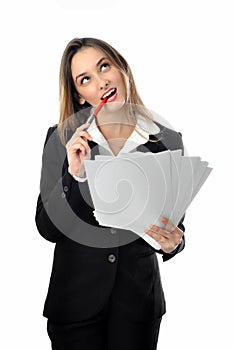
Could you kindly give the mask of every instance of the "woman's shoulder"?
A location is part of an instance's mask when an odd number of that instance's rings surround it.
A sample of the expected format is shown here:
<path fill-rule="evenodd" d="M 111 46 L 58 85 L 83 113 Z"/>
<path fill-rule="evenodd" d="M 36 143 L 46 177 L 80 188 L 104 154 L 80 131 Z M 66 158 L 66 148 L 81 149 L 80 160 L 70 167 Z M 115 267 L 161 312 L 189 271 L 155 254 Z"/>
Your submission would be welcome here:
<path fill-rule="evenodd" d="M 48 130 L 48 132 L 53 133 L 56 129 L 57 131 L 58 125 L 59 124 L 54 124 L 54 125 L 49 127 Z"/>
<path fill-rule="evenodd" d="M 45 139 L 45 144 L 47 143 L 49 139 L 52 135 L 57 129 L 58 128 L 58 124 L 53 124 L 55 125 L 51 126 L 48 127 Z"/>
<path fill-rule="evenodd" d="M 159 134 L 165 136 L 163 137 L 167 136 L 180 137 L 182 136 L 182 133 L 181 132 L 174 129 L 170 126 L 168 126 L 158 122 L 158 121 L 153 120 L 153 121 L 158 127 L 160 129 Z"/>
<path fill-rule="evenodd" d="M 159 141 L 166 146 L 167 149 L 172 149 L 170 150 L 177 149 L 183 149 L 182 133 L 181 132 L 171 128 L 166 125 L 160 123 L 156 121 L 153 122 L 158 126 L 159 130 L 159 132 L 155 135 L 151 135 L 149 136 L 153 138 L 158 141 Z"/>

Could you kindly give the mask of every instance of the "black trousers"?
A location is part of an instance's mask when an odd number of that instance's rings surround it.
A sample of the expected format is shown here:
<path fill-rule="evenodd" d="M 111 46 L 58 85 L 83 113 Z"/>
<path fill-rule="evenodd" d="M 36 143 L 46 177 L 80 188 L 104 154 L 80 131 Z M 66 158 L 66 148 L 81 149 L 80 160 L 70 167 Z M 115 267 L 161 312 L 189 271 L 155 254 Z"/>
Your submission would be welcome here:
<path fill-rule="evenodd" d="M 160 326 L 161 318 L 154 321 L 140 322 L 131 321 L 116 314 L 110 314 L 106 317 L 98 317 L 94 320 L 63 325 L 53 323 L 48 320 L 47 327 L 48 334 L 51 340 L 52 350 L 132 350 L 156 350 Z"/>

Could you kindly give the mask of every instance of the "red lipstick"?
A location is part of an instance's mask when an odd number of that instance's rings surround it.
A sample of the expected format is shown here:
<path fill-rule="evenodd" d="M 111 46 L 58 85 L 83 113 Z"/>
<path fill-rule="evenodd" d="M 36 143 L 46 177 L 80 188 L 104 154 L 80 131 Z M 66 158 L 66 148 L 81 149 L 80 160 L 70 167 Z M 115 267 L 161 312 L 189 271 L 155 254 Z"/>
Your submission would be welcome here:
<path fill-rule="evenodd" d="M 103 100 L 105 98 L 109 99 L 116 93 L 117 89 L 115 88 L 111 88 L 107 90 L 108 91 L 104 93 L 102 98 L 100 99 Z"/>

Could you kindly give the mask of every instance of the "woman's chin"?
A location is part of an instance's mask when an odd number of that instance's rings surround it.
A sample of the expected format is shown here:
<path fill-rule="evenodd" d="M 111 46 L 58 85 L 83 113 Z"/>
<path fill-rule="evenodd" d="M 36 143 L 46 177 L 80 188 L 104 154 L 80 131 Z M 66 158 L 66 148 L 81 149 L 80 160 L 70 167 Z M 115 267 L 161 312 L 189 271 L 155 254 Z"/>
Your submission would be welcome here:
<path fill-rule="evenodd" d="M 114 113 L 118 111 L 122 111 L 122 109 L 125 105 L 125 100 L 120 102 L 113 101 L 115 102 L 106 102 L 105 107 L 105 111 L 109 113 Z"/>

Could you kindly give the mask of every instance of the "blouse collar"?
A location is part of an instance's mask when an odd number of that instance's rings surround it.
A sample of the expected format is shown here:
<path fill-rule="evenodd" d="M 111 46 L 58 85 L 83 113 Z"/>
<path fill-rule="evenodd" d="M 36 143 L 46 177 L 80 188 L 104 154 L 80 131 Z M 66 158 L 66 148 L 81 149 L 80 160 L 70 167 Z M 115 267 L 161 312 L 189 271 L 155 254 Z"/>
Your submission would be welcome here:
<path fill-rule="evenodd" d="M 138 145 L 145 144 L 149 140 L 149 135 L 153 135 L 159 133 L 160 129 L 153 120 L 148 119 L 138 114 L 137 115 L 137 122 L 133 131 L 118 154 L 119 155 L 133 151 Z M 108 144 L 108 142 L 100 131 L 96 124 L 95 117 L 87 130 L 92 137 L 92 141 L 98 144 L 101 149 L 101 153 L 103 154 L 110 155 L 108 154 L 114 155 Z"/>

